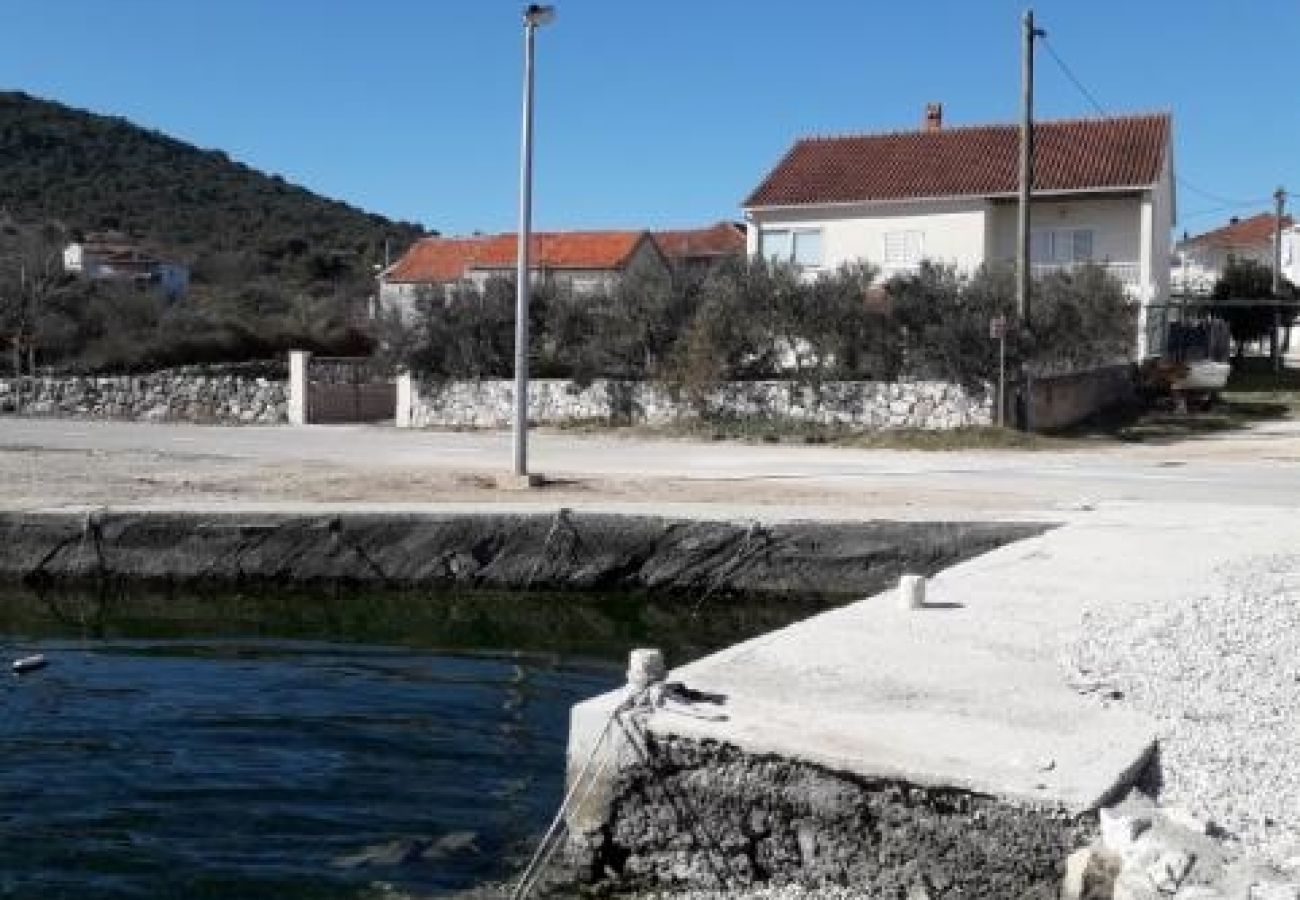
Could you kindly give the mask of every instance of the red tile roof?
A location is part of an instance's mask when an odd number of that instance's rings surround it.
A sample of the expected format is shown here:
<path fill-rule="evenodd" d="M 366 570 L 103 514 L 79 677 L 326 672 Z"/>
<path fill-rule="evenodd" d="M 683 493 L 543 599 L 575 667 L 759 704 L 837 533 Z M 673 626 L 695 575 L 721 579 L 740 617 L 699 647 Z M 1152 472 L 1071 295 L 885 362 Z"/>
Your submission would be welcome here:
<path fill-rule="evenodd" d="M 1018 187 L 1019 128 L 1015 125 L 986 125 L 856 136 L 800 139 L 742 205 L 751 207 L 1014 194 Z M 1034 189 L 1048 191 L 1131 188 L 1148 186 L 1158 181 L 1172 134 L 1169 114 L 1036 122 Z"/>
<path fill-rule="evenodd" d="M 743 255 L 746 251 L 746 239 L 744 226 L 730 222 L 719 222 L 706 228 L 694 229 L 657 231 L 652 233 L 652 237 L 667 258 L 677 259 L 724 256 L 738 254 Z"/>
<path fill-rule="evenodd" d="M 1224 248 L 1270 246 L 1273 239 L 1276 219 L 1274 215 L 1269 213 L 1263 213 L 1233 222 L 1228 225 L 1206 233 L 1192 237 L 1183 242 L 1186 245 L 1213 246 Z M 1292 217 L 1285 214 L 1282 218 L 1283 227 L 1290 227 L 1293 223 Z"/>
<path fill-rule="evenodd" d="M 472 269 L 510 269 L 516 265 L 518 237 L 514 232 L 496 235 L 461 238 L 430 237 L 420 240 L 383 274 L 386 281 L 414 283 L 453 281 L 463 278 Z M 574 269 L 617 270 L 624 266 L 647 233 L 640 231 L 594 231 L 576 232 L 532 233 L 530 243 L 530 267 L 537 269 Z"/>

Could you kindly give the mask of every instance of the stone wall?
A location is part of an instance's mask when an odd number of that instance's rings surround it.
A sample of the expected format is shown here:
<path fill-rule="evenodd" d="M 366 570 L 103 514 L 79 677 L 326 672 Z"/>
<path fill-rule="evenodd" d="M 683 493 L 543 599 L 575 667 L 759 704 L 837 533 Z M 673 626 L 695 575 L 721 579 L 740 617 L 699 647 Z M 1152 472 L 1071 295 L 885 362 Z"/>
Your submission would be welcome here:
<path fill-rule="evenodd" d="M 859 428 L 900 428 L 947 429 L 992 423 L 992 390 L 973 391 L 956 384 L 928 381 L 872 382 L 826 382 L 818 390 L 786 380 L 726 383 L 712 392 L 701 404 L 718 416 L 783 419 Z M 544 426 L 571 422 L 600 421 L 618 424 L 667 424 L 695 416 L 698 405 L 663 385 L 634 381 L 596 380 L 585 386 L 566 380 L 532 380 L 530 387 L 530 421 Z M 414 427 L 506 427 L 512 422 L 513 382 L 504 380 L 453 382 L 412 382 L 409 420 L 404 420 L 399 409 L 399 422 Z"/>
<path fill-rule="evenodd" d="M 215 371 L 197 366 L 138 375 L 98 377 L 84 376 L 46 376 L 22 381 L 21 412 L 26 415 L 38 415 L 154 421 L 181 421 L 221 424 L 275 424 L 287 422 L 288 380 L 269 373 L 262 375 Z M 19 382 L 15 378 L 0 379 L 0 414 L 20 411 Z"/>

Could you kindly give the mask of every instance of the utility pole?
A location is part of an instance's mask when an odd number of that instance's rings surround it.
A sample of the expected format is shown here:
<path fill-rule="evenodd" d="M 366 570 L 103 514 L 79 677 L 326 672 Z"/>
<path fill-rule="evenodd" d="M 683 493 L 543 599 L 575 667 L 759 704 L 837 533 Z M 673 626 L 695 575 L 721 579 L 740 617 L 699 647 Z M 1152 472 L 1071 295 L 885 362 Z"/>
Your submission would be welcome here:
<path fill-rule="evenodd" d="M 1275 220 L 1273 250 L 1272 283 L 1273 305 L 1273 327 L 1271 344 L 1273 368 L 1275 372 L 1280 372 L 1282 367 L 1281 340 L 1281 289 L 1282 285 L 1281 264 L 1282 258 L 1281 247 L 1284 207 L 1287 193 L 1280 185 L 1273 194 L 1275 202 Z"/>
<path fill-rule="evenodd" d="M 1035 28 L 1032 8 L 1025 11 L 1022 22 L 1022 67 L 1017 261 L 1016 280 L 1016 298 L 1017 328 L 1023 335 L 1031 332 L 1031 280 L 1030 259 L 1031 225 L 1030 207 L 1032 196 L 1033 166 L 1033 72 L 1034 38 L 1045 35 L 1044 31 Z M 1018 390 L 1019 406 L 1017 427 L 1027 431 L 1032 430 L 1032 390 L 1028 369 L 1022 361 L 1020 384 Z"/>
<path fill-rule="evenodd" d="M 1017 313 L 1021 329 L 1029 329 L 1031 311 L 1030 304 L 1030 255 L 1031 227 L 1030 206 L 1032 195 L 1033 165 L 1033 80 L 1034 38 L 1045 35 L 1044 31 L 1035 28 L 1032 9 L 1027 9 L 1022 19 L 1022 64 L 1018 226 L 1017 265 Z"/>
<path fill-rule="evenodd" d="M 529 473 L 527 461 L 529 359 L 530 247 L 532 200 L 534 70 L 534 40 L 536 29 L 553 21 L 555 17 L 555 8 L 534 3 L 525 8 L 523 19 L 525 40 L 523 105 L 520 171 L 519 218 L 516 278 L 515 365 L 515 409 L 512 433 L 513 453 L 513 475 L 520 486 L 531 487 L 540 484 L 541 477 Z"/>

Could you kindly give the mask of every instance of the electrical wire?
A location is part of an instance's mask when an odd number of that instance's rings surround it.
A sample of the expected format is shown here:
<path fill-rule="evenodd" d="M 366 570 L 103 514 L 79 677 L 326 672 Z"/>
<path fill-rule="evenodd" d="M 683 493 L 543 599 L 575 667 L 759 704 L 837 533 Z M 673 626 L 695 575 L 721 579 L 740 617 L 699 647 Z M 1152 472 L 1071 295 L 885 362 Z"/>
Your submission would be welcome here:
<path fill-rule="evenodd" d="M 1075 74 L 1049 41 L 1044 33 L 1040 38 L 1041 43 L 1062 73 L 1103 118 L 1113 118 L 1092 93 Z M 1223 204 L 1219 209 L 1223 211 L 1273 202 L 1271 197 L 1253 200 L 1235 200 L 1201 188 L 1180 175 L 1175 175 L 1175 180 L 1178 185 L 1188 191 L 1216 203 Z"/>
<path fill-rule="evenodd" d="M 1111 117 L 1096 98 L 1077 77 L 1056 51 L 1044 33 L 1040 38 L 1043 46 L 1066 77 L 1092 105 L 1101 116 L 1105 118 Z"/>

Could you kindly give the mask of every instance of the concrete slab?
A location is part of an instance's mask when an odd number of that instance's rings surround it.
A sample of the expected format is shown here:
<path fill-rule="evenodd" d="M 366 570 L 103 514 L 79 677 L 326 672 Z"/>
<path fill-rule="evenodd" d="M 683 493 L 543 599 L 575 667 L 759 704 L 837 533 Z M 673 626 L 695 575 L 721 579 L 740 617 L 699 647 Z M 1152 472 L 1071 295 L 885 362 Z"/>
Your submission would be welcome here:
<path fill-rule="evenodd" d="M 904 609 L 889 592 L 815 617 L 675 669 L 670 677 L 698 689 L 727 694 L 726 721 L 712 721 L 666 712 L 655 713 L 648 724 L 652 732 L 723 741 L 755 754 L 773 754 L 868 778 L 895 779 L 921 785 L 961 788 L 1019 802 L 1078 810 L 1092 809 L 1131 781 L 1153 749 L 1157 734 L 1152 719 L 1079 693 L 1067 683 L 1063 657 L 1107 565 L 1121 582 L 1128 567 L 1146 564 L 1132 549 L 1111 561 L 1124 543 L 1105 521 L 1073 524 L 952 568 L 929 582 L 925 609 Z M 575 708 L 573 753 L 584 752 L 591 740 L 580 735 L 607 717 L 613 699 L 608 695 Z M 600 811 L 591 805 L 580 814 L 588 821 Z"/>

